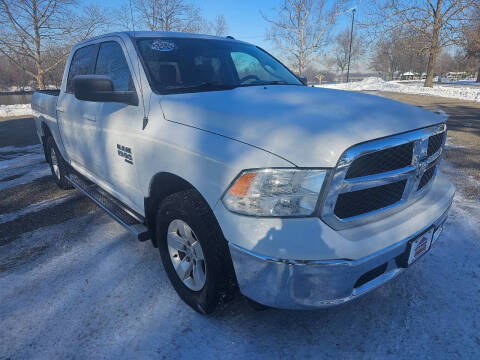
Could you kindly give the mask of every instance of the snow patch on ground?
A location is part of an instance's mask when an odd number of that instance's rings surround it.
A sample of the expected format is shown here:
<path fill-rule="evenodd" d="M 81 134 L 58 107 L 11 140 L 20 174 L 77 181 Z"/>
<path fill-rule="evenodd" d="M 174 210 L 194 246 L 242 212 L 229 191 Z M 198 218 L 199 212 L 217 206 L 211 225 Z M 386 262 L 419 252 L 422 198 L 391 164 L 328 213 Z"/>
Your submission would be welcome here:
<path fill-rule="evenodd" d="M 480 89 L 468 87 L 457 87 L 436 85 L 432 88 L 427 88 L 423 87 L 423 83 L 413 83 L 405 84 L 397 82 L 386 82 L 379 78 L 374 77 L 370 77 L 360 81 L 347 83 L 333 84 L 317 85 L 317 87 L 354 91 L 384 91 L 410 94 L 425 95 L 452 98 L 480 102 Z"/>
<path fill-rule="evenodd" d="M 0 148 L 0 190 L 23 184 L 28 183 L 36 179 L 50 174 L 50 169 L 44 158 L 42 145 L 32 145 L 34 146 L 18 147 L 12 147 L 12 146 Z"/>
<path fill-rule="evenodd" d="M 460 80 L 456 81 L 454 80 L 450 80 L 447 78 L 442 78 L 442 81 L 440 82 L 434 80 L 433 84 L 434 88 L 436 86 L 441 86 L 464 87 L 474 87 L 472 88 L 480 87 L 480 82 L 476 82 L 476 80 Z M 394 80 L 393 83 L 397 83 L 411 85 L 423 86 L 425 80 Z"/>
<path fill-rule="evenodd" d="M 31 116 L 32 114 L 31 104 L 16 104 L 14 105 L 0 105 L 0 119 L 1 117 L 26 116 Z"/>
<path fill-rule="evenodd" d="M 0 157 L 4 154 L 8 154 L 16 152 L 41 152 L 42 150 L 42 146 L 41 144 L 38 144 L 34 145 L 30 145 L 22 147 L 11 146 L 1 147 L 0 150 Z M 16 157 L 16 155 L 12 155 L 14 156 L 9 156 L 12 157 Z"/>
<path fill-rule="evenodd" d="M 46 163 L 33 165 L 25 168 L 18 168 L 11 170 L 3 172 L 0 179 L 0 190 L 24 184 L 29 183 L 39 178 L 50 175 L 51 171 Z"/>
<path fill-rule="evenodd" d="M 0 161 L 0 171 L 5 171 L 36 164 L 41 162 L 45 160 L 44 154 L 33 153 L 31 154 L 27 154 L 11 159 L 7 159 Z"/>
<path fill-rule="evenodd" d="M 77 198 L 83 197 L 83 195 L 79 193 L 67 193 L 60 197 L 53 199 L 48 199 L 28 206 L 18 211 L 12 212 L 13 213 L 0 214 L 0 224 L 15 220 L 20 217 L 27 214 L 37 212 L 44 209 L 56 206 L 65 202 L 73 200 Z"/>
<path fill-rule="evenodd" d="M 465 148 L 464 146 L 460 145 L 457 144 L 453 142 L 453 138 L 448 136 L 447 137 L 445 144 L 445 150 L 451 150 L 461 148 Z"/>

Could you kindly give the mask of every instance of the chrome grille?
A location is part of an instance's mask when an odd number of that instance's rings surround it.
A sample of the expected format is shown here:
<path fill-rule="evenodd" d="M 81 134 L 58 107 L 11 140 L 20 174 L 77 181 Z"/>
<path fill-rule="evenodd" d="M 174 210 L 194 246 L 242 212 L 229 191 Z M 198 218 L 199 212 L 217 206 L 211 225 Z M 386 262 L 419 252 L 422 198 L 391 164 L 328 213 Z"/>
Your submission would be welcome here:
<path fill-rule="evenodd" d="M 427 170 L 426 170 L 421 178 L 421 179 L 418 186 L 417 191 L 420 191 L 424 186 L 428 184 L 430 180 L 434 177 L 435 174 L 437 169 L 436 165 L 436 161 L 434 161 Z"/>
<path fill-rule="evenodd" d="M 334 172 L 326 195 L 323 204 L 321 215 L 324 220 L 334 228 L 344 228 L 376 220 L 401 209 L 417 200 L 428 188 L 436 174 L 438 161 L 443 149 L 447 125 L 443 124 L 357 145 L 347 150 L 340 159 Z"/>
<path fill-rule="evenodd" d="M 345 177 L 346 179 L 370 175 L 397 169 L 410 165 L 412 161 L 413 149 L 413 142 L 412 142 L 367 154 L 355 160 L 350 166 Z"/>
<path fill-rule="evenodd" d="M 428 140 L 428 144 L 427 155 L 430 156 L 437 152 L 440 148 L 442 146 L 444 133 L 439 133 L 439 134 L 431 136 Z"/>
<path fill-rule="evenodd" d="M 395 203 L 401 200 L 406 184 L 406 180 L 401 181 L 375 187 L 340 194 L 337 199 L 334 212 L 337 217 L 343 219 L 359 215 L 383 208 L 387 206 Z"/>

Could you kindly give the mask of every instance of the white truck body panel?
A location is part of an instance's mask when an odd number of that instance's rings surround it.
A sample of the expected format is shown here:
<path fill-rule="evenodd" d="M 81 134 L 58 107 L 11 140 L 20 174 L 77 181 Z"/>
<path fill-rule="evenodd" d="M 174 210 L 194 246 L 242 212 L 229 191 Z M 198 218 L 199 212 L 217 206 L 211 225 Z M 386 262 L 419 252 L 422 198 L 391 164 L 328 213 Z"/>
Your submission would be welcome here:
<path fill-rule="evenodd" d="M 282 157 L 300 167 L 334 167 L 343 152 L 352 145 L 440 123 L 444 120 L 439 116 L 426 110 L 376 96 L 339 90 L 279 85 L 281 86 L 236 88 L 230 91 L 183 94 L 166 96 L 161 99 L 162 108 L 167 119 L 223 135 L 259 147 Z"/>

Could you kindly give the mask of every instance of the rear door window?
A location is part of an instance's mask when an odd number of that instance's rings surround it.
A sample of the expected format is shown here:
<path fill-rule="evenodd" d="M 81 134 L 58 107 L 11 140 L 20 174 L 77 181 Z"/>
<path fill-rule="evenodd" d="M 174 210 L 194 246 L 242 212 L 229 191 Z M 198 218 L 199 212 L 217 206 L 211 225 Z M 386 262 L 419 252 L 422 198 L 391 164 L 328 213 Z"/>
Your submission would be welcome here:
<path fill-rule="evenodd" d="M 135 89 L 128 65 L 121 47 L 117 42 L 109 41 L 101 44 L 98 54 L 95 71 L 95 75 L 106 75 L 112 80 L 114 91 L 134 91 Z"/>
<path fill-rule="evenodd" d="M 94 67 L 97 48 L 96 44 L 90 45 L 77 49 L 72 59 L 67 80 L 66 91 L 68 93 L 73 93 L 73 78 L 78 75 L 86 75 L 93 74 Z"/>

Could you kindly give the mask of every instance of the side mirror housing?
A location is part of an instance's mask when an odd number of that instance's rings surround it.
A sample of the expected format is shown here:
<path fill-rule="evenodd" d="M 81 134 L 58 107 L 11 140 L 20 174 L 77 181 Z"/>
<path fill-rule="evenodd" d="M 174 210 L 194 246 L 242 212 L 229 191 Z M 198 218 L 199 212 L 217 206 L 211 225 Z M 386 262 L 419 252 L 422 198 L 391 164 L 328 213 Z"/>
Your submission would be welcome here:
<path fill-rule="evenodd" d="M 138 106 L 139 102 L 137 94 L 135 91 L 113 91 L 113 82 L 108 76 L 100 75 L 78 75 L 74 77 L 73 82 L 74 96 L 80 100 L 96 102 L 115 102 L 124 103 L 129 105 Z"/>
<path fill-rule="evenodd" d="M 308 80 L 306 76 L 298 76 L 298 79 L 305 85 L 309 84 L 308 83 Z"/>

